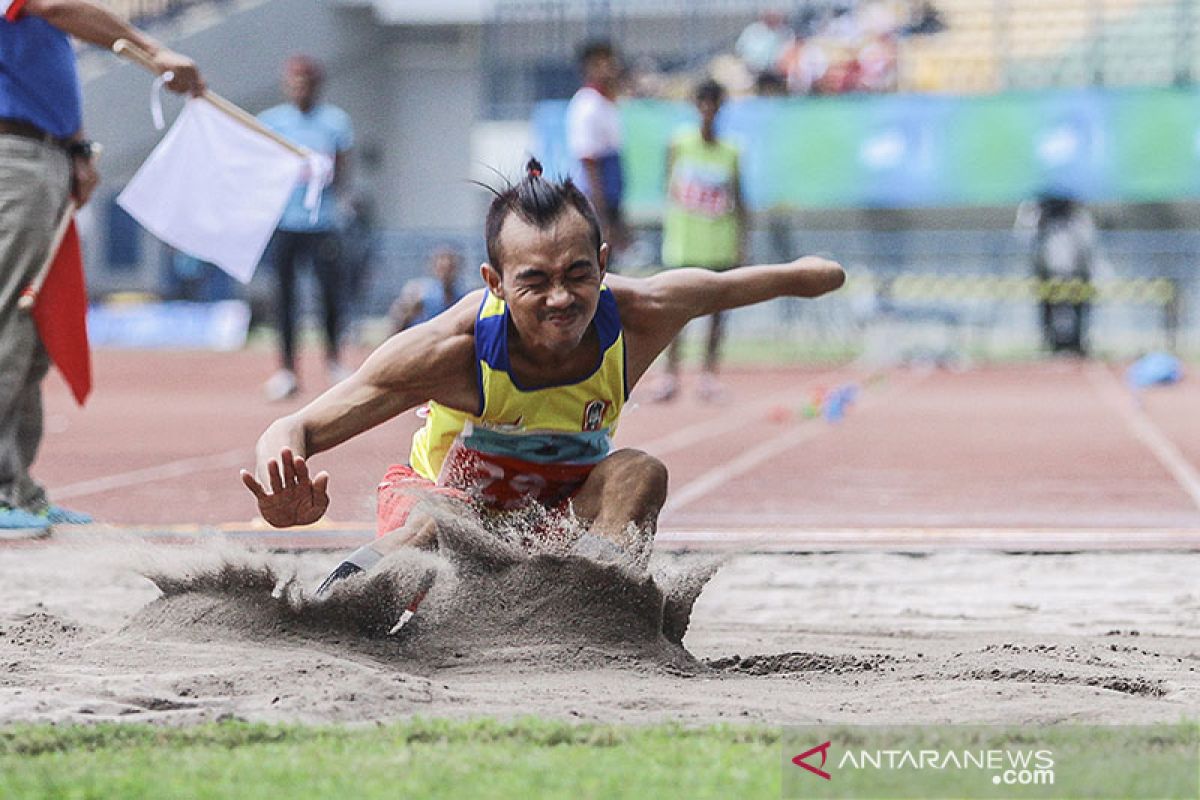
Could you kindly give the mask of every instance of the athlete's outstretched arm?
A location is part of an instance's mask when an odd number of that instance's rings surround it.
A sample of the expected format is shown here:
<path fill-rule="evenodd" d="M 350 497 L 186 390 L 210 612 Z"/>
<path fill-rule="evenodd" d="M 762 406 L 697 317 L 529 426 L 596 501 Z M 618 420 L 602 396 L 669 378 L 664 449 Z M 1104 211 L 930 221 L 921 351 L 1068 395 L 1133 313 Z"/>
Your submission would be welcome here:
<path fill-rule="evenodd" d="M 474 409 L 479 403 L 474 378 L 474 348 L 471 330 L 480 295 L 477 291 L 436 319 L 397 334 L 378 348 L 357 371 L 299 410 L 274 421 L 257 441 L 254 473 L 242 470 L 242 481 L 255 496 L 264 519 L 279 528 L 318 520 L 328 505 L 328 475 L 322 472 L 310 478 L 306 458 L 331 448 L 433 398 L 455 408 Z"/>
<path fill-rule="evenodd" d="M 627 331 L 630 384 L 634 383 L 691 319 L 787 296 L 814 298 L 841 287 L 845 280 L 844 269 L 835 261 L 808 255 L 789 263 L 741 267 L 723 272 L 700 269 L 677 269 L 665 271 L 647 279 L 637 279 L 614 275 L 606 276 L 606 282 L 613 291 L 621 309 L 622 323 Z"/>

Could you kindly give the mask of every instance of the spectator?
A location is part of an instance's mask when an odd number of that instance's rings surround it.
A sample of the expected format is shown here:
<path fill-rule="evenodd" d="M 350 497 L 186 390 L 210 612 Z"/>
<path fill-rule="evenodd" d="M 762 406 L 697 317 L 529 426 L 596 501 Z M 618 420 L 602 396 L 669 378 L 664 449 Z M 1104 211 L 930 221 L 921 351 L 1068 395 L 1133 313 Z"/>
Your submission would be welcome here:
<path fill-rule="evenodd" d="M 784 14 L 777 10 L 771 10 L 763 13 L 760 18 L 746 27 L 738 37 L 735 47 L 735 52 L 755 75 L 767 72 L 775 72 L 780 58 L 785 50 L 794 38 L 793 31 L 787 26 Z"/>
<path fill-rule="evenodd" d="M 279 401 L 292 397 L 300 390 L 296 370 L 296 290 L 298 267 L 302 261 L 310 262 L 321 290 L 328 376 L 331 382 L 338 382 L 348 374 L 340 360 L 340 335 L 344 276 L 341 272 L 339 240 L 336 230 L 335 192 L 348 187 L 348 161 L 353 142 L 351 122 L 345 112 L 335 106 L 318 102 L 325 72 L 319 62 L 309 56 L 297 55 L 286 60 L 283 69 L 283 91 L 289 102 L 268 109 L 259 116 L 266 126 L 297 143 L 331 159 L 333 163 L 331 184 L 323 188 L 315 210 L 305 206 L 306 185 L 298 186 L 289 201 L 271 245 L 277 281 L 277 309 L 281 348 L 281 367 L 267 382 L 265 389 L 269 401 Z"/>
<path fill-rule="evenodd" d="M 449 247 L 442 247 L 434 251 L 429 266 L 430 277 L 417 278 L 407 282 L 388 313 L 392 324 L 392 333 L 397 333 L 414 325 L 428 321 L 452 306 L 466 294 L 461 278 L 462 258 L 457 251 Z"/>
<path fill-rule="evenodd" d="M 701 120 L 699 128 L 685 131 L 673 140 L 668 156 L 667 177 L 667 207 L 664 214 L 663 237 L 663 264 L 668 268 L 686 267 L 725 271 L 744 261 L 745 208 L 741 198 L 739 160 L 737 149 L 716 136 L 715 120 L 724 100 L 724 88 L 709 79 L 696 88 L 695 99 Z M 703 400 L 720 400 L 724 391 L 716 379 L 722 335 L 722 313 L 711 314 L 703 372 L 698 392 Z M 679 336 L 668 347 L 667 372 L 652 398 L 660 402 L 674 399 L 679 389 Z"/>
<path fill-rule="evenodd" d="M 0 0 L 0 190 L 3 194 L 3 223 L 0 227 L 0 530 L 44 533 L 54 524 L 90 523 L 91 517 L 51 504 L 44 489 L 29 474 L 44 432 L 41 385 L 50 363 L 32 316 L 17 307 L 20 297 L 47 258 L 58 222 L 69 209 L 68 200 L 84 207 L 99 182 L 95 159 L 98 147 L 86 139 L 83 127 L 81 89 L 70 35 L 108 49 L 119 39 L 125 39 L 149 53 L 158 72 L 173 74 L 167 85 L 172 91 L 201 94 L 205 84 L 195 64 L 142 33 L 102 5 L 82 0 Z"/>
<path fill-rule="evenodd" d="M 754 95 L 760 97 L 780 97 L 787 96 L 788 92 L 787 84 L 783 77 L 775 73 L 762 73 L 755 79 L 754 86 Z"/>
<path fill-rule="evenodd" d="M 809 39 L 796 39 L 787 46 L 781 55 L 779 62 L 779 71 L 785 76 L 787 89 L 794 94 L 809 94 L 824 77 L 830 65 L 827 48 L 817 36 Z"/>
<path fill-rule="evenodd" d="M 621 133 L 619 112 L 615 100 L 621 75 L 620 64 L 615 48 L 607 41 L 598 40 L 585 43 L 580 51 L 579 61 L 584 83 L 570 101 L 566 115 L 567 139 L 570 153 L 580 164 L 581 187 L 595 208 L 610 246 L 619 252 L 626 246 L 628 238 L 622 215 L 623 182 L 621 158 Z"/>
<path fill-rule="evenodd" d="M 945 30 L 946 26 L 939 11 L 930 0 L 924 0 L 914 8 L 910 22 L 900 32 L 905 35 L 931 35 Z"/>
<path fill-rule="evenodd" d="M 898 56 L 895 37 L 889 34 L 877 34 L 868 40 L 859 51 L 858 60 L 860 67 L 859 88 L 864 91 L 873 92 L 890 92 L 896 90 L 898 77 L 897 69 L 898 63 Z"/>

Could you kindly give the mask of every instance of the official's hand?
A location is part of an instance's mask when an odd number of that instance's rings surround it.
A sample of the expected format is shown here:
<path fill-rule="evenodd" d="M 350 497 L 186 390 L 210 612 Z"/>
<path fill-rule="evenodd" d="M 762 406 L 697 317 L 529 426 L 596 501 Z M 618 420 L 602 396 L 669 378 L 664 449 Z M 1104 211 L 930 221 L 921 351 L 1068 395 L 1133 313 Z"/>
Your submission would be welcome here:
<path fill-rule="evenodd" d="M 155 55 L 154 62 L 160 74 L 170 71 L 173 77 L 166 84 L 167 88 L 178 93 L 187 93 L 197 97 L 205 91 L 206 85 L 196 65 L 190 58 L 164 48 Z"/>
<path fill-rule="evenodd" d="M 71 192 L 77 206 L 82 207 L 88 202 L 100 180 L 100 176 L 95 164 L 95 157 L 87 158 L 80 156 L 76 156 L 71 159 L 72 163 Z"/>
<path fill-rule="evenodd" d="M 320 519 L 330 505 L 328 491 L 329 473 L 322 471 L 311 479 L 304 458 L 293 454 L 289 448 L 283 448 L 278 459 L 270 459 L 266 465 L 267 480 L 270 488 L 269 492 L 254 476 L 245 470 L 240 471 L 242 482 L 257 499 L 261 516 L 272 526 L 279 528 L 310 524 Z"/>

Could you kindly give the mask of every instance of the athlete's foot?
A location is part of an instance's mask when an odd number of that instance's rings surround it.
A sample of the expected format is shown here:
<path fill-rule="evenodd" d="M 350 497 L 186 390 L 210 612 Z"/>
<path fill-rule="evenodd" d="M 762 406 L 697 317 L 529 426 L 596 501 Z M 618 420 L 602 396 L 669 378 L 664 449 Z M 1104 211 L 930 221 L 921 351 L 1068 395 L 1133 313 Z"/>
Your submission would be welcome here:
<path fill-rule="evenodd" d="M 409 622 L 413 617 L 426 596 L 432 581 L 426 581 L 412 600 L 402 613 L 399 619 L 393 627 L 388 632 L 389 636 L 399 633 Z"/>
<path fill-rule="evenodd" d="M 317 589 L 315 594 L 318 598 L 325 596 L 335 584 L 352 576 L 366 571 L 361 567 L 348 561 L 342 561 L 326 578 Z"/>

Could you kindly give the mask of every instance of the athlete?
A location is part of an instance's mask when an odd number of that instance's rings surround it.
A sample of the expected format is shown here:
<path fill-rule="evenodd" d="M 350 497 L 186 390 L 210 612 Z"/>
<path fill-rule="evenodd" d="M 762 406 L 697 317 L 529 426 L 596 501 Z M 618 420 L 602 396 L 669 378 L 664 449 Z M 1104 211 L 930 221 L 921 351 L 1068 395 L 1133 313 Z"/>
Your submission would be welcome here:
<path fill-rule="evenodd" d="M 242 481 L 257 499 L 261 516 L 275 528 L 314 523 L 329 506 L 329 473 L 311 474 L 306 460 L 418 405 L 428 409 L 424 426 L 414 435 L 408 464 L 391 467 L 379 488 L 376 540 L 351 554 L 323 583 L 320 594 L 339 579 L 369 569 L 398 547 L 436 547 L 436 521 L 418 502 L 432 494 L 487 510 L 515 509 L 530 503 L 573 512 L 593 536 L 644 567 L 667 493 L 667 470 L 658 459 L 634 449 L 612 450 L 611 440 L 631 389 L 690 319 L 783 296 L 816 297 L 841 286 L 845 276 L 839 264 L 816 257 L 719 273 L 701 269 L 678 269 L 640 280 L 606 273 L 609 250 L 593 207 L 571 180 L 549 181 L 536 160 L 530 160 L 524 180 L 496 194 L 484 224 L 488 262 L 480 267 L 486 288 L 471 293 L 438 317 L 396 334 L 377 349 L 356 372 L 301 409 L 272 423 L 258 440 L 255 474 L 242 470 Z"/>
<path fill-rule="evenodd" d="M 724 101 L 725 93 L 722 85 L 710 79 L 700 84 L 695 93 L 695 102 L 700 115 L 700 125 L 683 131 L 672 140 L 667 162 L 667 197 L 663 220 L 662 264 L 667 268 L 694 267 L 723 271 L 742 263 L 747 229 L 746 209 L 741 197 L 739 155 L 735 145 L 716 136 L 716 119 Z M 718 401 L 727 394 L 716 378 L 723 335 L 723 316 L 719 312 L 711 316 L 703 370 L 699 383 L 699 396 L 706 401 Z M 667 371 L 651 399 L 660 403 L 673 399 L 679 392 L 680 340 L 678 336 L 667 349 Z"/>

